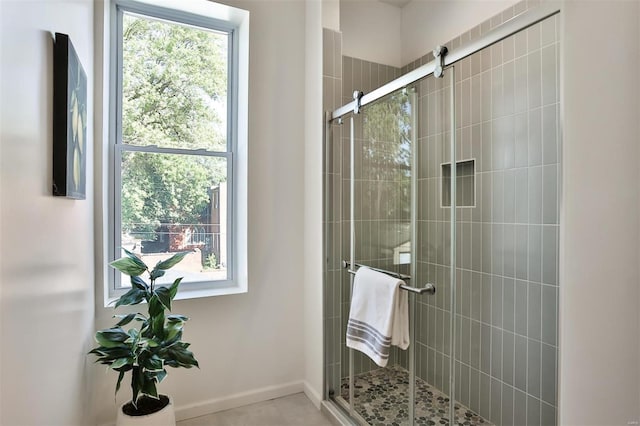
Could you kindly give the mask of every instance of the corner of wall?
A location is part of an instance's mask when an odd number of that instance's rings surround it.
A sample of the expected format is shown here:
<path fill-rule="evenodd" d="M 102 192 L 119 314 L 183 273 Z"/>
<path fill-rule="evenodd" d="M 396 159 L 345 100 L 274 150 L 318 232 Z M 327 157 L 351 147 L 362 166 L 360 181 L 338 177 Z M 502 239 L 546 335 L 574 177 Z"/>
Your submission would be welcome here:
<path fill-rule="evenodd" d="M 321 26 L 335 31 L 340 31 L 340 0 L 321 0 L 322 13 L 322 17 Z"/>
<path fill-rule="evenodd" d="M 640 7 L 637 7 L 637 13 L 636 28 L 638 28 L 638 46 L 640 46 Z M 638 126 L 637 131 L 638 137 L 640 140 L 640 103 L 637 107 L 636 121 Z M 636 415 L 639 422 L 640 420 L 640 389 L 638 392 L 637 411 Z M 636 59 L 638 70 L 640 70 L 640 47 L 636 51 Z M 637 169 L 638 175 L 637 177 L 638 181 L 638 200 L 640 200 L 640 168 Z M 638 376 L 637 383 L 640 388 L 640 357 L 638 363 Z M 638 215 L 638 236 L 637 241 L 640 241 L 640 215 Z M 638 276 L 640 276 L 640 248 L 638 251 Z M 637 102 L 640 102 L 640 84 L 639 84 L 636 98 Z M 640 310 L 637 310 L 639 314 L 638 319 L 639 324 L 638 328 L 640 329 Z M 640 336 L 638 339 L 638 351 L 640 354 Z M 640 164 L 640 150 L 636 162 Z M 640 291 L 639 294 L 639 298 L 637 306 L 640 306 Z"/>
<path fill-rule="evenodd" d="M 4 99 L 3 92 L 3 69 L 2 64 L 4 44 L 0 42 L 0 100 Z M 0 256 L 0 308 L 3 304 L 2 291 L 3 261 Z M 4 2 L 0 2 L 0 28 L 4 26 L 3 15 Z M 2 229 L 3 219 L 3 205 L 2 198 L 0 195 L 0 229 Z M 4 364 L 3 362 L 3 353 L 0 349 L 0 377 L 3 377 Z M 2 413 L 3 409 L 2 407 L 3 403 L 2 385 L 0 382 L 0 413 Z M 0 170 L 4 169 L 3 165 L 2 150 L 2 144 L 0 144 Z M 3 325 L 3 317 L 0 312 L 0 335 L 2 335 Z M 3 114 L 0 108 L 0 130 L 3 126 Z M 0 188 L 3 188 L 3 173 L 0 171 Z M 0 236 L 0 253 L 4 253 L 3 248 L 3 240 Z M 0 424 L 2 421 L 2 416 L 0 415 Z"/>
<path fill-rule="evenodd" d="M 305 0 L 305 131 L 304 156 L 304 264 L 303 318 L 304 324 L 304 371 L 305 393 L 310 396 L 322 394 L 323 350 L 322 305 L 322 177 L 322 140 L 323 119 L 322 106 L 322 31 L 323 3 L 312 0 Z"/>
<path fill-rule="evenodd" d="M 636 28 L 638 28 L 638 46 L 640 46 L 640 7 L 637 7 L 637 15 Z M 638 127 L 637 132 L 640 137 L 640 105 L 638 105 L 637 116 L 637 121 Z M 636 58 L 637 62 L 638 70 L 640 70 L 640 48 L 636 50 Z M 640 201 L 640 168 L 638 168 L 638 198 Z M 637 415 L 639 421 L 640 419 L 640 390 L 638 393 L 638 411 Z M 639 269 L 638 274 L 640 277 L 640 249 L 638 255 L 638 267 Z M 640 85 L 639 83 L 636 99 L 640 101 Z M 639 372 L 638 383 L 640 387 L 640 358 L 639 363 L 638 374 Z M 639 222 L 638 227 L 639 232 L 638 237 L 638 241 L 640 241 L 640 224 Z M 637 163 L 640 163 L 640 150 L 638 156 Z M 638 348 L 640 354 L 640 337 L 638 340 L 639 350 Z M 639 294 L 638 306 L 640 306 L 640 291 Z M 640 315 L 638 315 L 639 327 L 640 330 Z M 640 215 L 638 215 L 638 219 L 640 223 Z M 640 313 L 640 309 L 638 312 Z"/>
<path fill-rule="evenodd" d="M 640 13 L 637 2 L 563 2 L 562 100 L 563 104 L 563 182 L 563 224 L 561 317 L 560 402 L 559 424 L 628 424 L 639 421 L 640 380 L 640 320 L 638 313 L 640 271 L 638 267 L 640 256 L 640 196 L 637 185 L 629 186 L 629 181 L 638 182 L 638 150 L 640 107 L 638 103 L 640 62 L 638 55 L 640 48 Z M 604 63 L 617 63 L 615 77 L 607 78 L 597 73 L 587 72 L 592 66 L 588 57 L 595 51 L 600 52 L 598 59 Z M 602 361 L 606 360 L 607 368 L 602 368 Z M 597 398 L 598 404 L 588 404 Z M 602 167 L 613 163 L 616 167 Z"/>

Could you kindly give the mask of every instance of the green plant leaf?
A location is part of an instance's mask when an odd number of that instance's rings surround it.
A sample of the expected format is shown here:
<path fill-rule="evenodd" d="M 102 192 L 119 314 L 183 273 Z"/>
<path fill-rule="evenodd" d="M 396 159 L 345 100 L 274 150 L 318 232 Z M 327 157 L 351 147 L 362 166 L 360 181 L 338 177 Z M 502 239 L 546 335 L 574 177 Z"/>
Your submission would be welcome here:
<path fill-rule="evenodd" d="M 162 382 L 162 381 L 167 375 L 167 373 L 165 369 L 163 368 L 162 370 L 157 372 L 156 374 L 156 378 L 158 383 Z"/>
<path fill-rule="evenodd" d="M 147 318 L 143 314 L 137 313 L 135 318 L 134 318 L 136 321 L 143 322 L 147 321 Z"/>
<path fill-rule="evenodd" d="M 172 314 L 167 316 L 166 317 L 167 321 L 170 322 L 184 322 L 189 320 L 189 318 L 183 315 L 177 314 Z"/>
<path fill-rule="evenodd" d="M 134 253 L 128 250 L 123 247 L 120 248 L 124 251 L 127 256 L 134 260 L 136 260 L 140 262 L 142 264 L 146 266 L 138 256 Z"/>
<path fill-rule="evenodd" d="M 116 386 L 115 393 L 116 395 L 119 390 L 121 385 L 121 383 L 125 375 L 125 371 L 120 371 L 119 374 Z"/>
<path fill-rule="evenodd" d="M 167 343 L 171 342 L 172 343 L 178 340 L 182 335 L 182 328 L 183 330 L 182 323 L 168 323 L 165 332 L 165 339 Z"/>
<path fill-rule="evenodd" d="M 154 269 L 167 270 L 171 268 L 181 261 L 182 261 L 185 256 L 190 252 L 187 251 L 183 251 L 185 252 L 181 252 L 177 253 L 168 259 L 158 262 L 155 267 Z"/>
<path fill-rule="evenodd" d="M 116 308 L 123 305 L 135 305 L 141 303 L 145 298 L 148 292 L 138 289 L 140 288 L 133 287 L 126 293 L 121 296 L 117 301 L 115 305 Z"/>
<path fill-rule="evenodd" d="M 170 311 L 171 309 L 171 295 L 170 290 L 168 287 L 160 286 L 154 290 L 155 297 L 156 296 L 163 306 Z M 164 317 L 163 320 L 164 322 Z"/>
<path fill-rule="evenodd" d="M 137 410 L 137 402 L 139 395 L 144 383 L 144 375 L 140 367 L 134 367 L 132 370 L 132 379 L 131 384 L 133 395 L 132 399 L 132 403 Z"/>
<path fill-rule="evenodd" d="M 101 357 L 105 355 L 105 354 L 104 350 L 107 349 L 101 346 L 96 348 L 95 348 L 88 352 L 88 354 L 93 354 L 99 357 Z"/>
<path fill-rule="evenodd" d="M 117 328 L 125 325 L 131 322 L 138 314 L 136 313 L 129 313 L 131 314 L 123 315 L 116 315 L 113 317 L 122 318 L 116 324 Z"/>
<path fill-rule="evenodd" d="M 159 344 L 155 339 L 151 338 L 143 338 L 139 340 L 138 344 L 140 347 L 144 347 L 145 349 L 158 347 L 160 345 Z"/>
<path fill-rule="evenodd" d="M 97 331 L 95 335 L 95 338 L 98 343 L 106 348 L 113 348 L 118 346 L 122 346 L 129 337 L 129 335 L 122 330 L 123 329 L 119 328 L 114 328 Z"/>
<path fill-rule="evenodd" d="M 144 379 L 141 390 L 143 394 L 147 395 L 156 399 L 160 399 L 159 398 L 156 387 L 155 375 L 146 373 L 144 375 Z"/>
<path fill-rule="evenodd" d="M 129 365 L 133 364 L 133 359 L 131 358 L 119 358 L 114 361 L 113 362 L 110 367 L 115 370 L 124 367 L 125 365 Z"/>
<path fill-rule="evenodd" d="M 163 314 L 164 312 L 164 307 L 158 298 L 157 293 L 156 295 L 155 292 L 149 301 L 149 307 L 148 309 L 149 315 L 151 319 L 158 315 L 162 312 Z"/>
<path fill-rule="evenodd" d="M 165 271 L 160 269 L 153 269 L 151 273 L 150 274 L 151 279 L 155 280 L 156 279 L 161 277 L 165 275 Z"/>
<path fill-rule="evenodd" d="M 148 319 L 142 323 L 140 330 L 140 335 L 143 337 L 149 338 L 153 336 L 153 333 L 151 329 L 151 321 Z"/>
<path fill-rule="evenodd" d="M 141 261 L 137 262 L 130 257 L 124 257 L 110 263 L 110 265 L 125 274 L 131 276 L 139 276 L 147 270 L 145 265 Z"/>
<path fill-rule="evenodd" d="M 165 339 L 168 345 L 176 342 L 181 338 L 184 322 L 185 317 L 180 315 L 175 315 L 167 318 L 165 329 Z"/>
<path fill-rule="evenodd" d="M 164 364 L 162 359 L 155 355 L 154 355 L 144 360 L 143 367 L 148 371 L 156 372 L 161 371 L 163 370 L 163 366 Z"/>
<path fill-rule="evenodd" d="M 98 358 L 96 362 L 109 363 L 118 358 L 127 357 L 131 356 L 131 349 L 124 344 L 113 347 L 107 347 L 101 346 L 90 351 L 89 354 L 95 354 Z"/>
<path fill-rule="evenodd" d="M 132 287 L 136 287 L 141 290 L 146 291 L 148 291 L 148 286 L 146 282 L 141 278 L 138 276 L 131 276 L 130 280 L 132 285 Z"/>
<path fill-rule="evenodd" d="M 98 349 L 94 349 L 87 354 L 90 355 L 96 355 L 96 359 L 95 359 L 94 363 L 99 363 L 103 364 L 105 362 L 101 359 L 103 359 L 103 355 L 102 354 Z"/>
<path fill-rule="evenodd" d="M 174 299 L 178 291 L 179 286 L 183 278 L 184 277 L 179 277 L 181 278 L 177 278 L 169 288 L 170 298 L 172 300 Z"/>
<path fill-rule="evenodd" d="M 158 314 L 152 317 L 151 322 L 151 327 L 154 333 L 160 341 L 165 339 L 164 327 L 165 318 L 164 314 L 164 310 L 161 310 Z"/>
<path fill-rule="evenodd" d="M 148 270 L 148 266 L 142 261 L 141 257 L 130 251 L 122 247 L 122 249 L 126 254 L 128 258 L 129 258 L 139 266 L 145 269 L 146 270 Z"/>
<path fill-rule="evenodd" d="M 183 343 L 179 342 L 167 348 L 167 355 L 170 357 L 165 357 L 165 363 L 173 367 L 179 367 L 190 368 L 193 366 L 199 367 L 198 361 L 195 358 L 192 352 L 187 349 L 188 344 Z"/>

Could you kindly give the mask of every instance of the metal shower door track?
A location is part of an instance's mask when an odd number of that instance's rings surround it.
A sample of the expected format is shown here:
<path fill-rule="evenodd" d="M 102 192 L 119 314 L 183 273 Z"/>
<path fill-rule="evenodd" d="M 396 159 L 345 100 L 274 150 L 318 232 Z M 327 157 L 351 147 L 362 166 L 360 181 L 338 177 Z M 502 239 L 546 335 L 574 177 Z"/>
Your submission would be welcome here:
<path fill-rule="evenodd" d="M 467 43 L 455 49 L 450 49 L 444 59 L 445 66 L 451 65 L 473 54 L 560 12 L 561 8 L 557 2 L 543 3 L 535 8 L 524 12 L 503 23 L 478 39 Z M 355 107 L 362 107 L 432 74 L 437 66 L 436 61 L 432 61 L 364 95 L 356 102 L 355 100 L 333 111 L 331 115 L 332 121 L 354 111 Z"/>

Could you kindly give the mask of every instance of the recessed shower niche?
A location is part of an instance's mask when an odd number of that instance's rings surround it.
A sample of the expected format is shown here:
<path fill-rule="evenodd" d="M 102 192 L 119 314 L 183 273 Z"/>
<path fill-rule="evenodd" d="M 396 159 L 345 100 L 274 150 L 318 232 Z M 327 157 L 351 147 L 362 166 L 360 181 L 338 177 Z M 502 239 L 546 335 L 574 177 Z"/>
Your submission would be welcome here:
<path fill-rule="evenodd" d="M 475 159 L 456 161 L 456 207 L 475 207 Z M 441 165 L 441 207 L 451 207 L 451 163 L 445 163 Z"/>

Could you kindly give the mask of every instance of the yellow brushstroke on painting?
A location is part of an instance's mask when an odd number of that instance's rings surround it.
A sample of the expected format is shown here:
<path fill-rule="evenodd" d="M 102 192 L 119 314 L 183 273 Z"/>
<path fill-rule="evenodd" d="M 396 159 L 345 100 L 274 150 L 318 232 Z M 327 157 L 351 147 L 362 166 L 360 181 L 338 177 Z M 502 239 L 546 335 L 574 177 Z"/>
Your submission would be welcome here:
<path fill-rule="evenodd" d="M 80 152 L 80 154 L 82 154 L 84 150 L 84 125 L 83 121 L 82 116 L 79 115 L 78 120 L 78 128 L 79 130 L 77 136 L 78 145 Z"/>
<path fill-rule="evenodd" d="M 72 175 L 73 179 L 73 183 L 75 191 L 79 190 L 81 167 L 81 157 L 84 150 L 84 126 L 82 117 L 80 111 L 80 107 L 76 90 L 72 92 L 71 124 L 72 122 L 72 141 L 74 142 L 73 151 L 73 171 Z"/>
<path fill-rule="evenodd" d="M 71 111 L 72 123 L 72 140 L 75 140 L 76 136 L 77 135 L 79 126 L 78 125 L 79 111 L 76 92 L 75 93 L 75 89 L 72 93 L 72 107 Z"/>
<path fill-rule="evenodd" d="M 75 191 L 79 189 L 80 175 L 80 155 L 79 151 L 76 146 L 74 150 L 73 171 L 73 177 Z"/>

